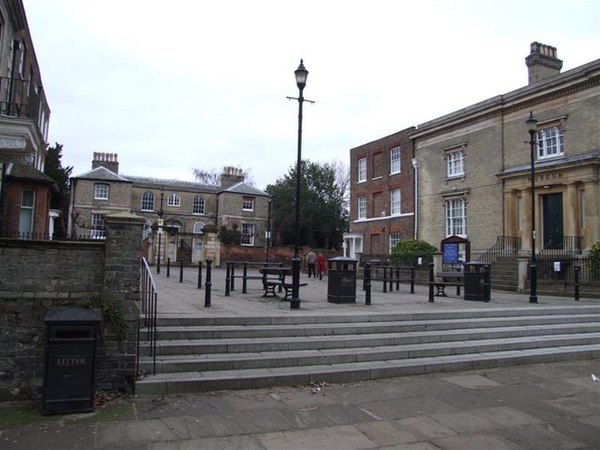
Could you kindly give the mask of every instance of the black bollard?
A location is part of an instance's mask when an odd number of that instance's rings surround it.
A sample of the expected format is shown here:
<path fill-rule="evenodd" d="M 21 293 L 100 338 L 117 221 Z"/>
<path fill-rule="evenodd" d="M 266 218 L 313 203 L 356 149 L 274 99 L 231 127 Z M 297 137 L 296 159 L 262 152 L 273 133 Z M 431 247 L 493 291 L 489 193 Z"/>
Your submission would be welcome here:
<path fill-rule="evenodd" d="M 199 261 L 198 266 L 198 273 L 197 288 L 200 289 L 201 289 L 202 283 L 202 263 L 203 262 Z"/>
<path fill-rule="evenodd" d="M 179 282 L 182 283 L 183 281 L 183 260 L 181 260 L 180 263 L 180 273 Z"/>
<path fill-rule="evenodd" d="M 384 266 L 383 269 L 383 293 L 387 293 L 387 266 Z"/>
<path fill-rule="evenodd" d="M 161 256 L 161 233 L 159 233 L 158 236 L 158 249 L 157 264 L 156 268 L 157 272 L 157 274 L 160 274 Z"/>
<path fill-rule="evenodd" d="M 170 276 L 170 258 L 167 258 L 167 272 L 166 277 L 169 278 Z"/>
<path fill-rule="evenodd" d="M 413 295 L 415 291 L 415 268 L 413 265 L 411 268 L 410 291 Z"/>
<path fill-rule="evenodd" d="M 230 281 L 230 291 L 234 291 L 235 289 L 235 262 L 231 262 Z"/>
<path fill-rule="evenodd" d="M 575 266 L 574 269 L 574 278 L 575 296 L 574 300 L 579 302 L 580 298 L 580 291 L 579 293 L 580 285 L 580 266 Z"/>
<path fill-rule="evenodd" d="M 211 289 L 212 285 L 211 278 L 211 267 L 212 261 L 207 259 L 206 263 L 207 267 L 206 268 L 206 273 L 205 294 L 205 307 L 210 307 L 211 305 Z"/>
<path fill-rule="evenodd" d="M 433 303 L 434 301 L 434 264 L 430 262 L 429 275 L 429 302 Z"/>
<path fill-rule="evenodd" d="M 364 280 L 365 300 L 365 304 L 367 305 L 371 305 L 371 267 L 369 263 L 365 263 L 364 276 Z"/>
<path fill-rule="evenodd" d="M 231 264 L 232 263 L 228 262 L 226 264 L 226 278 L 225 295 L 226 297 L 230 296 L 230 280 Z"/>
<path fill-rule="evenodd" d="M 242 293 L 245 294 L 247 293 L 247 264 L 245 261 L 243 264 L 243 276 L 242 289 Z"/>

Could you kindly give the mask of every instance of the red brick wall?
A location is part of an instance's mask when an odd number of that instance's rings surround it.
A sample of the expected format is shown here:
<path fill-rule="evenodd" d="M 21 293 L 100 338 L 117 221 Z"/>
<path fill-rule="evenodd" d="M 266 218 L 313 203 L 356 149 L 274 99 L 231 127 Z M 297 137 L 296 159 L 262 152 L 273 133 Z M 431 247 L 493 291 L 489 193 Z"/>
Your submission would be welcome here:
<path fill-rule="evenodd" d="M 350 231 L 354 233 L 362 233 L 364 237 L 364 254 L 371 254 L 387 253 L 390 233 L 400 233 L 403 239 L 412 239 L 414 235 L 414 215 L 410 215 L 414 210 L 414 169 L 412 165 L 412 141 L 409 136 L 415 129 L 410 128 L 350 150 L 351 168 Z M 398 145 L 401 149 L 401 172 L 396 174 L 390 174 L 390 150 Z M 391 216 L 391 192 L 395 189 L 401 189 L 401 217 Z M 367 218 L 372 220 L 356 222 L 358 215 L 358 199 L 361 195 L 367 198 Z M 362 158 L 367 158 L 367 180 L 361 183 L 357 182 L 357 175 L 358 162 Z"/>
<path fill-rule="evenodd" d="M 34 227 L 33 232 L 37 235 L 44 236 L 48 233 L 49 219 L 49 215 L 50 187 L 45 184 L 40 184 L 23 180 L 11 180 L 5 184 L 4 223 L 4 233 L 9 236 L 18 233 L 22 195 L 22 190 L 35 190 Z"/>

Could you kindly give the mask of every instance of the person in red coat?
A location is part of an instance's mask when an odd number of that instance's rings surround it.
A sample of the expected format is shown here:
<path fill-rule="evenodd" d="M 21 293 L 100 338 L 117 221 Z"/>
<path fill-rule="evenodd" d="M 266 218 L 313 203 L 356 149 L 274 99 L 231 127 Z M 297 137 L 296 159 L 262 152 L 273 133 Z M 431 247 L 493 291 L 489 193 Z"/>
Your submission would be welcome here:
<path fill-rule="evenodd" d="M 320 280 L 322 280 L 322 276 L 326 271 L 326 257 L 321 253 L 319 253 L 317 257 L 317 273 L 318 275 Z"/>

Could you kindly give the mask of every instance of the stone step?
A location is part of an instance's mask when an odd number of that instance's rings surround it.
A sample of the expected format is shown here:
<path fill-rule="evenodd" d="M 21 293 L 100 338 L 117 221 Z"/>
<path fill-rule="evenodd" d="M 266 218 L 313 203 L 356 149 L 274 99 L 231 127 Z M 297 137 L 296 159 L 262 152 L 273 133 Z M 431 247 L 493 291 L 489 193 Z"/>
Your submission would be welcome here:
<path fill-rule="evenodd" d="M 458 319 L 467 319 L 489 317 L 499 317 L 530 316 L 564 314 L 600 314 L 600 305 L 583 305 L 573 302 L 574 304 L 562 306 L 524 306 L 516 308 L 500 307 L 488 307 L 484 308 L 466 307 L 464 309 L 418 312 L 378 313 L 366 312 L 360 315 L 348 313 L 321 315 L 307 314 L 264 316 L 209 316 L 177 315 L 173 316 L 159 315 L 157 322 L 157 326 L 210 326 L 233 325 L 281 325 L 285 324 L 322 323 L 381 322 L 396 321 L 419 320 Z M 398 308 L 402 308 L 400 301 Z"/>
<path fill-rule="evenodd" d="M 596 320 L 579 323 L 560 323 L 518 326 L 505 326 L 485 327 L 486 324 L 480 324 L 481 328 L 469 328 L 465 326 L 453 329 L 443 328 L 414 331 L 362 334 L 335 334 L 310 336 L 304 335 L 270 337 L 240 338 L 191 339 L 159 340 L 156 345 L 157 355 L 197 355 L 213 353 L 226 353 L 309 350 L 340 348 L 353 348 L 367 346 L 382 346 L 447 341 L 451 342 L 480 339 L 561 334 L 591 333 L 600 331 L 600 322 Z M 148 342 L 140 342 L 140 355 L 144 356 L 148 354 L 149 346 Z"/>
<path fill-rule="evenodd" d="M 527 326 L 541 323 L 548 324 L 556 324 L 598 322 L 598 316 L 591 314 L 574 314 L 570 315 L 543 315 L 532 317 L 504 317 L 461 319 L 387 321 L 383 322 L 324 323 L 279 325 L 233 325 L 211 326 L 158 326 L 158 337 L 161 341 L 166 340 L 191 339 L 220 339 L 303 336 L 314 336 L 348 334 L 362 335 L 362 334 L 444 330 L 487 327 Z"/>
<path fill-rule="evenodd" d="M 157 357 L 156 373 L 227 370 L 330 364 L 413 358 L 499 351 L 595 344 L 600 342 L 600 332 L 594 333 L 570 334 L 542 336 L 534 340 L 529 337 L 513 337 L 453 342 L 442 342 L 366 347 L 323 349 L 292 351 L 272 351 L 219 354 L 206 354 L 190 356 L 177 355 Z M 153 362 L 150 357 L 140 359 L 140 369 L 150 373 Z"/>
<path fill-rule="evenodd" d="M 316 381 L 343 382 L 439 371 L 445 371 L 572 358 L 587 358 L 600 356 L 600 306 L 575 304 L 560 306 L 531 305 L 516 308 L 486 307 L 384 314 L 380 313 L 354 313 L 319 316 L 308 314 L 283 315 L 268 317 L 161 317 L 159 321 L 156 364 L 158 372 L 136 382 L 137 393 L 170 393 L 305 384 Z M 149 343 L 141 341 L 140 346 L 140 369 L 147 371 L 153 370 L 154 358 L 149 357 Z"/>
<path fill-rule="evenodd" d="M 455 355 L 402 359 L 397 359 L 308 366 L 276 367 L 252 369 L 170 373 L 152 375 L 136 382 L 136 394 L 174 394 L 231 389 L 246 389 L 261 388 L 280 385 L 304 385 L 317 382 L 353 382 L 400 376 L 440 372 L 470 370 L 510 365 L 525 364 L 574 359 L 590 359 L 600 357 L 600 344 L 583 345 L 474 353 Z"/>

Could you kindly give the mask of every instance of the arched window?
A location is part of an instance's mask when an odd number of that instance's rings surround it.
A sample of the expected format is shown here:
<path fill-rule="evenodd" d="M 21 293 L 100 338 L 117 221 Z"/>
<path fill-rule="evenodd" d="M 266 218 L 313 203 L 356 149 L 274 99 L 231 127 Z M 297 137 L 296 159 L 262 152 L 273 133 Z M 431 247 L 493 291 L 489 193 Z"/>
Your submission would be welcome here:
<path fill-rule="evenodd" d="M 154 209 L 154 194 L 150 191 L 145 191 L 142 196 L 141 210 L 144 211 L 153 211 Z"/>
<path fill-rule="evenodd" d="M 193 233 L 196 234 L 203 234 L 203 230 L 205 226 L 205 223 L 200 221 L 199 221 L 195 223 L 193 227 Z"/>
<path fill-rule="evenodd" d="M 205 212 L 205 200 L 203 196 L 199 195 L 198 195 L 194 198 L 193 205 L 193 213 L 196 214 L 204 214 Z"/>
<path fill-rule="evenodd" d="M 167 205 L 171 207 L 179 207 L 180 205 L 180 197 L 179 195 L 175 193 L 171 193 L 168 198 Z"/>

